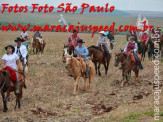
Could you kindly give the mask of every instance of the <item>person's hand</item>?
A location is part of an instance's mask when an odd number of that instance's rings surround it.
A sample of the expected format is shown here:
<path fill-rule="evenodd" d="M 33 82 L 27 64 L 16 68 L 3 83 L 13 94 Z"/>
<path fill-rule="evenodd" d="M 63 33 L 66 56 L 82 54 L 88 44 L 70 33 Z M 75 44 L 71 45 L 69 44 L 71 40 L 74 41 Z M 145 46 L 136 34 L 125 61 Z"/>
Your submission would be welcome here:
<path fill-rule="evenodd" d="M 79 57 L 82 57 L 81 53 L 80 55 L 79 53 Z"/>
<path fill-rule="evenodd" d="M 23 61 L 25 59 L 23 57 L 19 60 Z"/>

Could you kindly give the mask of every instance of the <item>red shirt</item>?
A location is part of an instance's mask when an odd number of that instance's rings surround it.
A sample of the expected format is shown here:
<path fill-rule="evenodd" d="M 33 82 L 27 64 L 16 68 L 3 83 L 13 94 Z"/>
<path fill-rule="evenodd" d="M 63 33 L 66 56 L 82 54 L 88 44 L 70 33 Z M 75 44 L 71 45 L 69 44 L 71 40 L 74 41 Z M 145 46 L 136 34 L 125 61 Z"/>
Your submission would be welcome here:
<path fill-rule="evenodd" d="M 74 36 L 72 35 L 68 37 L 67 43 L 69 47 L 69 48 L 74 49 L 74 45 L 76 48 L 77 44 L 77 43 L 80 38 L 78 35 Z"/>

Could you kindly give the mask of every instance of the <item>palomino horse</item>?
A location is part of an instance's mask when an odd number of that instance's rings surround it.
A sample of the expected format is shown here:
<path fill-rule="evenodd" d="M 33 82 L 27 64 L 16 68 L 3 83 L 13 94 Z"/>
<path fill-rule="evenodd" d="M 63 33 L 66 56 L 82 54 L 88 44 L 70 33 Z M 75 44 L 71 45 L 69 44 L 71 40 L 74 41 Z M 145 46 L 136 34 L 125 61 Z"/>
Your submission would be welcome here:
<path fill-rule="evenodd" d="M 129 73 L 132 69 L 135 73 L 135 78 L 136 76 L 135 81 L 136 82 L 138 82 L 138 78 L 139 70 L 136 66 L 136 65 L 132 60 L 131 62 L 131 58 L 129 54 L 128 56 L 127 54 L 120 52 L 122 53 L 115 54 L 115 64 L 113 64 L 117 67 L 119 64 L 120 63 L 121 63 L 121 67 L 123 76 L 123 81 L 122 79 L 121 86 L 125 85 L 124 84 L 125 77 L 127 82 L 128 80 L 127 75 L 128 77 L 128 71 Z"/>
<path fill-rule="evenodd" d="M 36 54 L 40 52 L 42 54 L 43 54 L 46 43 L 45 41 L 39 38 L 35 37 L 33 37 L 33 39 L 31 41 L 32 47 L 33 49 L 33 53 Z"/>
<path fill-rule="evenodd" d="M 68 68 L 72 73 L 73 77 L 75 81 L 74 87 L 74 91 L 73 94 L 75 95 L 78 89 L 78 83 L 80 78 L 82 77 L 84 80 L 83 90 L 86 90 L 86 82 L 87 80 L 85 76 L 86 69 L 86 65 L 84 61 L 83 58 L 77 57 L 77 58 L 70 56 L 72 55 L 67 55 L 66 58 L 66 68 Z M 90 92 L 91 88 L 91 81 L 93 77 L 94 79 L 94 66 L 92 62 L 92 61 L 87 59 L 89 63 L 89 83 L 88 88 Z M 83 63 L 83 61 L 84 62 L 84 66 Z"/>
<path fill-rule="evenodd" d="M 100 68 L 101 64 L 103 64 L 105 68 L 105 75 L 107 75 L 108 70 L 110 62 L 111 56 L 109 53 L 106 60 L 105 61 L 105 56 L 103 48 L 101 48 L 96 46 L 92 46 L 88 48 L 89 52 L 90 57 L 91 55 L 92 61 L 95 65 L 96 74 L 97 74 L 97 70 L 100 77 L 101 75 Z M 99 64 L 98 66 L 97 68 L 97 64 Z"/>
<path fill-rule="evenodd" d="M 19 90 L 19 94 L 16 94 L 15 89 L 16 85 L 15 82 L 11 81 L 10 79 L 10 75 L 8 71 L 6 70 L 7 71 L 3 70 L 5 71 L 0 71 L 0 89 L 3 100 L 3 104 L 4 108 L 3 107 L 3 112 L 6 112 L 8 110 L 7 105 L 7 101 L 10 95 L 10 92 L 15 92 L 16 98 L 16 102 L 15 109 L 17 108 L 17 104 L 19 109 L 21 107 L 20 100 L 22 97 L 22 91 L 23 87 L 26 88 L 25 82 L 25 78 L 24 80 L 22 76 L 22 80 L 20 84 Z M 18 75 L 21 76 L 23 75 Z"/>

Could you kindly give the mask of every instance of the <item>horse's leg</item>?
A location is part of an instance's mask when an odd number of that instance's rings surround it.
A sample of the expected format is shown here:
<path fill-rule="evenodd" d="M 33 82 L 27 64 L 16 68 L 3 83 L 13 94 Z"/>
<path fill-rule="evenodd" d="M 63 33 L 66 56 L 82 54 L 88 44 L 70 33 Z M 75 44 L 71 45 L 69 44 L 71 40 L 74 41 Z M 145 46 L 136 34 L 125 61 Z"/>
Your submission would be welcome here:
<path fill-rule="evenodd" d="M 88 89 L 90 93 L 91 90 L 91 78 L 92 76 L 90 74 L 89 78 L 89 82 Z"/>
<path fill-rule="evenodd" d="M 3 92 L 1 92 L 2 97 L 3 101 L 3 112 L 6 112 L 8 110 L 7 105 L 7 100 L 5 98 L 5 93 Z"/>
<path fill-rule="evenodd" d="M 96 75 L 97 73 L 97 62 L 94 63 L 95 65 Z"/>
<path fill-rule="evenodd" d="M 86 89 L 86 79 L 87 78 L 83 77 L 84 81 L 83 87 L 83 91 L 87 90 Z"/>
<path fill-rule="evenodd" d="M 135 85 L 138 81 L 138 79 L 139 69 L 135 68 L 134 70 L 135 74 Z"/>
<path fill-rule="evenodd" d="M 79 77 L 75 78 L 74 91 L 73 95 L 74 94 L 75 96 L 77 89 L 79 79 Z"/>
<path fill-rule="evenodd" d="M 101 63 L 99 63 L 98 68 L 98 73 L 100 77 L 101 75 L 100 69 Z"/>

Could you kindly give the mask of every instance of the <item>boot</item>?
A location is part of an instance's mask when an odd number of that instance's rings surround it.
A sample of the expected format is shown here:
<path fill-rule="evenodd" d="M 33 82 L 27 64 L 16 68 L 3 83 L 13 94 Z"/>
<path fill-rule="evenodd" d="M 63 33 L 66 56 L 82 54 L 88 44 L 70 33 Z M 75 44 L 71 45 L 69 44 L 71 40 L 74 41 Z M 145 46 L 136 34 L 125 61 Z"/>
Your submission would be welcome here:
<path fill-rule="evenodd" d="M 19 91 L 19 83 L 17 83 L 16 86 L 16 94 L 17 94 L 21 93 Z"/>

